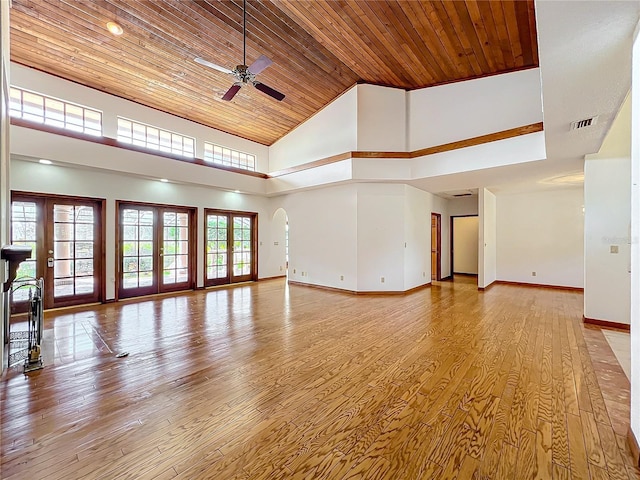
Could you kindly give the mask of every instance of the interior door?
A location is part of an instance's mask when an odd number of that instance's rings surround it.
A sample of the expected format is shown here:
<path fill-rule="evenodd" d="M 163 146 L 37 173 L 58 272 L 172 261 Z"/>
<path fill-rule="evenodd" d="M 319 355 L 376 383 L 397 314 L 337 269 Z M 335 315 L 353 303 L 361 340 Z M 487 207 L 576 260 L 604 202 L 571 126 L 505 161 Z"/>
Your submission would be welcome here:
<path fill-rule="evenodd" d="M 20 285 L 28 285 L 30 279 L 43 277 L 45 281 L 44 304 L 45 309 L 98 302 L 102 300 L 103 281 L 102 266 L 103 239 L 102 232 L 102 213 L 104 200 L 95 199 L 14 194 L 12 198 L 11 236 L 13 244 L 31 246 L 33 253 L 31 259 L 22 263 L 19 269 L 13 295 L 13 311 L 22 311 L 27 304 L 29 288 Z"/>
<path fill-rule="evenodd" d="M 441 222 L 441 214 L 432 213 L 431 218 L 431 279 L 437 281 L 441 279 Z"/>
<path fill-rule="evenodd" d="M 206 217 L 206 246 L 205 285 L 209 286 L 255 280 L 257 276 L 257 264 L 256 245 L 257 241 L 256 228 L 257 214 L 212 210 L 207 209 L 205 213 Z"/>
<path fill-rule="evenodd" d="M 195 244 L 192 231 L 195 224 L 195 209 L 191 208 L 154 206 L 137 204 L 119 203 L 119 268 L 118 297 L 123 298 L 190 289 L 194 287 L 194 271 L 193 264 Z"/>

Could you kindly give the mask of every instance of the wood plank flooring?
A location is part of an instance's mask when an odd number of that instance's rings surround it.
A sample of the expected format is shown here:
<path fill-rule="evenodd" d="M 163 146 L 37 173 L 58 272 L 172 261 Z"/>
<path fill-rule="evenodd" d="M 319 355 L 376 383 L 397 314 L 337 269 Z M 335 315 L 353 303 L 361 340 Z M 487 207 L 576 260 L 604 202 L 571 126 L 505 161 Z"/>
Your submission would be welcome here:
<path fill-rule="evenodd" d="M 502 285 L 478 293 L 474 279 L 462 278 L 403 296 L 359 296 L 286 284 L 281 279 L 230 288 L 47 313 L 46 338 L 52 349 L 46 369 L 24 376 L 15 368 L 2 376 L 1 479 L 467 479 L 640 479 L 625 442 L 624 395 L 606 390 L 615 387 L 602 380 L 601 370 L 610 381 L 617 373 L 600 330 L 585 330 L 581 321 L 583 296 L 576 292 Z M 130 352 L 126 358 L 115 358 L 116 352 Z"/>

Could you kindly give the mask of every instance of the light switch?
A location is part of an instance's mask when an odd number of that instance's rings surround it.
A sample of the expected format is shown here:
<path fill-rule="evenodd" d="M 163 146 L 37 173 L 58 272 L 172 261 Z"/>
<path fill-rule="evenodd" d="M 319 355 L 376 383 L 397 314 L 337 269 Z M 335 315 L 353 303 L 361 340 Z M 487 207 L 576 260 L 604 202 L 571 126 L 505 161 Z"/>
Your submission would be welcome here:
<path fill-rule="evenodd" d="M 619 249 L 618 245 L 611 245 L 610 248 L 610 253 L 615 254 L 619 253 Z"/>

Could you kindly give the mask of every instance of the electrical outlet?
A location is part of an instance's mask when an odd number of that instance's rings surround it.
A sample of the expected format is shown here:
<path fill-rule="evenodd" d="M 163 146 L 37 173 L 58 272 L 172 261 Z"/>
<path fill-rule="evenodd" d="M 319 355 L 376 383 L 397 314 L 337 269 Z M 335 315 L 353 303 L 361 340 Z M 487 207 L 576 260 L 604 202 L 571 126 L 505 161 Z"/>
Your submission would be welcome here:
<path fill-rule="evenodd" d="M 341 282 L 342 281 L 344 281 L 344 277 L 342 274 L 340 277 Z"/>
<path fill-rule="evenodd" d="M 293 269 L 293 273 L 295 274 L 296 273 L 296 269 Z"/>
<path fill-rule="evenodd" d="M 426 277 L 426 272 L 423 272 L 423 277 Z"/>
<path fill-rule="evenodd" d="M 533 275 L 535 277 L 537 274 L 534 270 L 532 273 L 532 277 Z"/>
<path fill-rule="evenodd" d="M 279 244 L 279 242 L 274 242 L 274 246 L 278 246 Z"/>
<path fill-rule="evenodd" d="M 384 283 L 385 281 L 385 277 L 381 277 L 381 283 Z"/>
<path fill-rule="evenodd" d="M 280 267 L 280 271 L 283 271 L 283 267 L 281 265 Z"/>
<path fill-rule="evenodd" d="M 615 254 L 619 253 L 619 249 L 618 245 L 611 245 L 610 248 L 610 253 Z"/>

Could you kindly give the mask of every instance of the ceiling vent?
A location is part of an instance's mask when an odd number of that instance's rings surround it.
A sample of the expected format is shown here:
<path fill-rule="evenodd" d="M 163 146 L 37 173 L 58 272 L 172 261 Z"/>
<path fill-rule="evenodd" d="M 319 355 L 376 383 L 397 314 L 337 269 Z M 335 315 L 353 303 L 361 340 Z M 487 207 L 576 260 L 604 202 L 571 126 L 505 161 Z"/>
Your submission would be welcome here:
<path fill-rule="evenodd" d="M 462 193 L 458 194 L 454 194 L 451 196 L 456 197 L 462 197 L 471 196 L 474 194 L 470 193 Z"/>
<path fill-rule="evenodd" d="M 589 118 L 578 121 L 572 122 L 571 125 L 570 130 L 575 130 L 584 128 L 595 125 L 597 123 L 598 117 L 599 116 L 596 116 Z"/>

